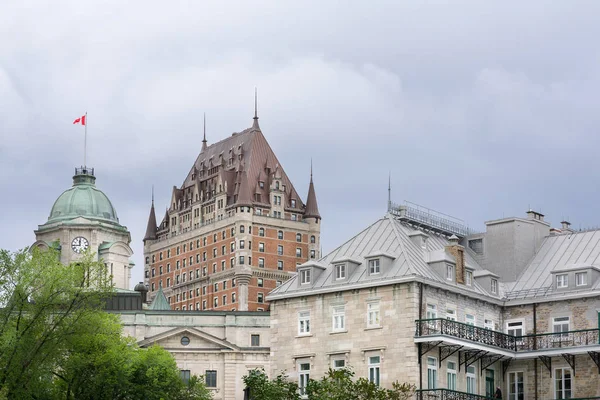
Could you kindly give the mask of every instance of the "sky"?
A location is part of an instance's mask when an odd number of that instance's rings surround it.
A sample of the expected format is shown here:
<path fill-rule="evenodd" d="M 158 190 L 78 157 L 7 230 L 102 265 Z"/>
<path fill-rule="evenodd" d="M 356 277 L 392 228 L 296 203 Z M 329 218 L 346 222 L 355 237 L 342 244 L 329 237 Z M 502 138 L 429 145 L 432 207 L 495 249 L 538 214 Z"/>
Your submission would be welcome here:
<path fill-rule="evenodd" d="M 74 119 L 88 112 L 88 166 L 96 168 L 97 186 L 110 197 L 121 221 L 131 232 L 134 255 L 133 285 L 142 279 L 144 236 L 154 184 L 159 219 L 169 201 L 173 186 L 180 186 L 201 149 L 203 112 L 206 116 L 208 144 L 252 126 L 254 90 L 257 86 L 260 127 L 300 195 L 307 196 L 311 158 L 322 223 L 322 247 L 326 254 L 386 213 L 389 175 L 393 202 L 411 201 L 461 219 L 474 230 L 485 230 L 484 221 L 513 216 L 523 217 L 529 208 L 544 213 L 554 227 L 567 218 L 577 230 L 600 226 L 600 184 L 599 151 L 600 36 L 599 1 L 375 1 L 137 1 L 105 0 L 100 2 L 23 0 L 0 3 L 0 206 L 0 248 L 16 250 L 33 244 L 36 226 L 46 222 L 54 200 L 71 185 L 74 168 L 83 164 L 83 127 L 71 124 Z"/>

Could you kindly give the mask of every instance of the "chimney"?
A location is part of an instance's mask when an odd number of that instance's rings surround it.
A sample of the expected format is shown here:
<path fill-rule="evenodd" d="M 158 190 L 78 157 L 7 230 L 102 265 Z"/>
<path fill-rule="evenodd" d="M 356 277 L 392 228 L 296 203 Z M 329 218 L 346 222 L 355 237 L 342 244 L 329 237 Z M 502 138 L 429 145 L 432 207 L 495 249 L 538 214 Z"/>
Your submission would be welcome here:
<path fill-rule="evenodd" d="M 459 244 L 459 238 L 455 235 L 453 235 L 448 239 L 450 245 L 446 246 L 446 251 L 454 256 L 456 265 L 455 271 L 456 275 L 456 283 L 465 284 L 466 269 L 464 251 L 464 247 Z"/>
<path fill-rule="evenodd" d="M 571 230 L 570 226 L 571 224 L 571 223 L 565 220 L 563 220 L 562 222 L 561 220 L 562 229 L 565 230 Z"/>
<path fill-rule="evenodd" d="M 531 210 L 527 211 L 528 218 L 532 220 L 544 221 L 544 214 Z"/>

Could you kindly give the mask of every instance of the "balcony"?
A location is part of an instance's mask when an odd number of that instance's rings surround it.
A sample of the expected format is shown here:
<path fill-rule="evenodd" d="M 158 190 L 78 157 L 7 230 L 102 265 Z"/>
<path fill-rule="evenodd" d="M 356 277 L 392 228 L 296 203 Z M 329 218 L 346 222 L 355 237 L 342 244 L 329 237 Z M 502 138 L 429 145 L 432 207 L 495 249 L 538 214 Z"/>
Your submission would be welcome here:
<path fill-rule="evenodd" d="M 429 343 L 438 341 L 442 343 L 462 346 L 470 349 L 487 351 L 511 358 L 529 358 L 533 356 L 549 356 L 565 354 L 594 353 L 600 351 L 600 342 L 599 329 L 591 329 L 570 331 L 557 333 L 548 333 L 514 336 L 499 332 L 446 319 L 438 318 L 434 319 L 415 320 L 416 326 L 415 343 Z"/>
<path fill-rule="evenodd" d="M 417 390 L 415 393 L 415 399 L 418 400 L 489 400 L 494 399 L 491 397 L 463 392 L 447 389 L 424 389 L 422 390 Z"/>

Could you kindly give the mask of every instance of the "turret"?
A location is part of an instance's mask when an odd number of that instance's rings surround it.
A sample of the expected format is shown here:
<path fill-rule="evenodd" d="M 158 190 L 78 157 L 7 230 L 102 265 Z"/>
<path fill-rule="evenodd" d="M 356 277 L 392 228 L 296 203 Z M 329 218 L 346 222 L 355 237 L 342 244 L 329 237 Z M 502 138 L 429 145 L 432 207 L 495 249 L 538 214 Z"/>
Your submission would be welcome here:
<path fill-rule="evenodd" d="M 154 193 L 152 193 L 152 201 L 150 213 L 149 217 L 146 232 L 143 240 L 144 244 L 147 240 L 156 240 L 157 238 L 157 228 L 155 212 L 154 203 Z"/>

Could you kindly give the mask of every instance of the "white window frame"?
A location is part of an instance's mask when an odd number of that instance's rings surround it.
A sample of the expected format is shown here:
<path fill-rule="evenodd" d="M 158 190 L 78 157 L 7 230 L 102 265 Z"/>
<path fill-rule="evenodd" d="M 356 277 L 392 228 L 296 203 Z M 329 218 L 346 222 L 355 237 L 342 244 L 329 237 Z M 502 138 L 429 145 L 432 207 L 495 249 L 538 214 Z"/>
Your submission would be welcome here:
<path fill-rule="evenodd" d="M 448 307 L 447 306 L 446 313 L 446 319 L 449 320 L 453 321 L 457 321 L 457 314 L 456 309 L 455 309 Z"/>
<path fill-rule="evenodd" d="M 345 320 L 345 308 L 344 304 L 339 306 L 332 306 L 332 332 L 341 332 L 346 331 Z"/>
<path fill-rule="evenodd" d="M 311 315 L 310 314 L 310 310 L 305 310 L 303 311 L 299 311 L 298 314 L 298 334 L 299 336 L 306 335 L 310 335 L 311 333 L 311 326 L 310 319 Z"/>
<path fill-rule="evenodd" d="M 449 360 L 447 363 L 447 389 L 456 391 L 457 389 L 457 370 L 456 366 L 457 362 L 454 360 Z"/>
<path fill-rule="evenodd" d="M 577 287 L 582 286 L 586 286 L 588 281 L 588 275 L 587 271 L 583 272 L 579 272 L 575 273 L 575 282 Z M 583 277 L 582 281 L 581 283 L 579 278 Z"/>
<path fill-rule="evenodd" d="M 568 286 L 568 274 L 557 274 L 556 277 L 556 285 L 557 289 L 563 288 L 567 288 Z"/>
<path fill-rule="evenodd" d="M 331 368 L 334 370 L 338 370 L 346 368 L 346 361 L 345 357 L 333 357 L 331 361 Z M 340 361 L 342 365 L 337 365 Z"/>
<path fill-rule="evenodd" d="M 486 319 L 488 318 L 484 319 L 484 328 L 490 330 L 494 330 L 495 322 L 491 319 Z"/>
<path fill-rule="evenodd" d="M 378 356 L 368 356 L 368 378 L 370 382 L 374 383 L 376 386 L 380 386 L 381 364 L 381 356 L 377 355 Z"/>
<path fill-rule="evenodd" d="M 369 275 L 375 275 L 380 274 L 381 270 L 380 258 L 375 258 L 377 259 L 372 259 L 368 260 L 369 271 Z"/>
<path fill-rule="evenodd" d="M 437 387 L 437 368 L 438 364 L 437 363 L 437 358 L 433 357 L 427 357 L 427 388 L 430 389 L 436 389 Z"/>
<path fill-rule="evenodd" d="M 555 368 L 553 376 L 554 398 L 559 399 L 568 399 L 573 397 L 574 377 L 571 368 Z M 570 385 L 570 389 L 568 391 L 565 387 L 565 383 L 568 380 Z M 568 379 L 565 380 L 565 372 L 569 373 L 568 374 Z M 560 382 L 561 389 L 558 387 Z"/>
<path fill-rule="evenodd" d="M 491 281 L 491 293 L 496 294 L 498 293 L 498 280 L 492 278 Z"/>
<path fill-rule="evenodd" d="M 562 316 L 560 317 L 552 317 L 552 333 L 557 333 L 560 335 L 553 335 L 554 340 L 563 340 L 569 337 L 567 331 L 570 331 L 570 316 Z"/>
<path fill-rule="evenodd" d="M 465 316 L 465 324 L 468 325 L 475 326 L 476 324 L 476 317 L 474 314 L 466 313 Z"/>
<path fill-rule="evenodd" d="M 302 361 L 298 361 L 297 367 L 298 373 L 298 388 L 300 395 L 304 398 L 306 395 L 306 387 L 310 378 L 310 372 L 311 368 L 310 361 L 304 360 Z"/>
<path fill-rule="evenodd" d="M 509 320 L 507 321 L 506 322 L 506 328 L 505 332 L 509 335 L 516 336 L 524 336 L 526 331 L 525 327 L 525 323 L 524 320 Z M 519 330 L 520 330 L 520 334 L 517 334 Z M 510 332 L 513 331 L 512 333 Z"/>
<path fill-rule="evenodd" d="M 426 319 L 434 319 L 438 318 L 437 308 L 437 304 L 427 303 L 426 308 Z"/>
<path fill-rule="evenodd" d="M 507 385 L 507 398 L 517 400 L 521 398 L 525 398 L 525 375 L 523 371 L 512 371 L 508 372 L 508 376 L 506 381 Z M 522 378 L 522 392 L 519 391 L 519 382 L 518 380 L 520 374 Z M 512 382 L 511 379 L 515 379 Z M 519 395 L 522 393 L 522 396 Z"/>
<path fill-rule="evenodd" d="M 466 276 L 465 281 L 467 286 L 472 286 L 472 282 L 473 274 L 471 271 L 466 271 Z"/>
<path fill-rule="evenodd" d="M 446 264 L 446 279 L 450 281 L 453 281 L 454 279 L 454 266 L 450 264 Z"/>
<path fill-rule="evenodd" d="M 335 280 L 341 280 L 346 278 L 346 264 L 339 264 L 335 265 Z"/>
<path fill-rule="evenodd" d="M 381 322 L 380 301 L 372 301 L 367 303 L 367 328 L 376 328 L 381 326 Z"/>
<path fill-rule="evenodd" d="M 470 366 L 466 368 L 466 392 L 470 394 L 478 394 L 477 381 L 477 377 L 476 370 L 475 366 L 471 365 Z"/>
<path fill-rule="evenodd" d="M 310 284 L 311 282 L 311 273 L 310 275 L 311 270 L 308 268 L 309 269 L 304 269 L 300 270 L 300 284 Z"/>

